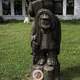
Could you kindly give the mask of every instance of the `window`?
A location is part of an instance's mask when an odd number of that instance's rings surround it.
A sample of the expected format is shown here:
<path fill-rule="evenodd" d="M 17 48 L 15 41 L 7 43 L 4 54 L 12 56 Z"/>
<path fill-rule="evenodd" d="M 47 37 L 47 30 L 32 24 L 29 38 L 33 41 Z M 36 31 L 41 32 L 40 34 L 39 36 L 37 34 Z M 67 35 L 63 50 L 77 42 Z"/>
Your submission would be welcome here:
<path fill-rule="evenodd" d="M 14 0 L 14 11 L 15 15 L 22 15 L 22 0 Z"/>
<path fill-rule="evenodd" d="M 62 15 L 63 11 L 63 0 L 54 0 L 55 9 L 54 7 L 55 14 Z"/>
<path fill-rule="evenodd" d="M 71 15 L 74 14 L 74 0 L 67 0 L 67 14 Z"/>
<path fill-rule="evenodd" d="M 2 0 L 2 3 L 3 15 L 11 15 L 11 11 L 10 4 L 10 0 Z"/>
<path fill-rule="evenodd" d="M 28 15 L 28 8 L 29 4 L 28 0 L 26 0 L 25 7 L 26 11 L 26 15 Z"/>

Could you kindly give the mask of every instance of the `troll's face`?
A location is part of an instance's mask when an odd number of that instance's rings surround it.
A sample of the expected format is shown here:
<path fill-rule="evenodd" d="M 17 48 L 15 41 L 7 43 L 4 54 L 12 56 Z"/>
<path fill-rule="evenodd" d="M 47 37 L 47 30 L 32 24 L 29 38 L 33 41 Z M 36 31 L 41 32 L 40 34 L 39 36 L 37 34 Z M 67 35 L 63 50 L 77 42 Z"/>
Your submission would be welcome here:
<path fill-rule="evenodd" d="M 39 25 L 40 27 L 45 29 L 50 28 L 51 24 L 50 26 L 51 22 L 50 18 L 48 14 L 43 14 L 41 15 L 40 16 L 39 21 Z"/>

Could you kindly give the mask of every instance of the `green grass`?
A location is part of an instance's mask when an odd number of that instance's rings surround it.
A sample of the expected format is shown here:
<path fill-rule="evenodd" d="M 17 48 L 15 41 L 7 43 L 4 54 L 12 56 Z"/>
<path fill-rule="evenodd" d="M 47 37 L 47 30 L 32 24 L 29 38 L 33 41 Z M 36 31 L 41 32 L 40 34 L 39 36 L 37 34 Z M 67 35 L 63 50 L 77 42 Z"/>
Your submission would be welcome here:
<path fill-rule="evenodd" d="M 31 54 L 30 45 L 30 39 L 31 25 L 24 24 L 21 22 L 17 23 L 12 23 L 4 24 L 0 25 L 0 80 L 21 80 L 21 77 L 25 75 L 24 74 L 28 72 L 29 70 L 29 68 L 31 64 L 31 59 L 30 52 Z"/>
<path fill-rule="evenodd" d="M 61 67 L 64 78 L 64 80 L 80 80 L 80 22 L 75 23 L 77 22 L 70 22 L 72 23 L 69 22 L 65 23 L 67 22 L 63 23 L 62 24 L 62 39 L 61 50 L 60 59 L 61 63 Z"/>
<path fill-rule="evenodd" d="M 22 22 L 12 22 L 10 23 L 0 24 L 0 80 L 22 80 L 24 78 L 25 74 L 29 73 L 31 68 L 31 57 L 30 52 L 31 54 L 30 40 L 31 28 L 31 24 L 25 24 Z M 59 58 L 61 65 L 61 71 L 62 75 L 64 78 L 64 80 L 80 80 L 80 23 L 79 21 L 77 22 L 62 22 L 62 38 L 61 51 L 59 57 Z"/>

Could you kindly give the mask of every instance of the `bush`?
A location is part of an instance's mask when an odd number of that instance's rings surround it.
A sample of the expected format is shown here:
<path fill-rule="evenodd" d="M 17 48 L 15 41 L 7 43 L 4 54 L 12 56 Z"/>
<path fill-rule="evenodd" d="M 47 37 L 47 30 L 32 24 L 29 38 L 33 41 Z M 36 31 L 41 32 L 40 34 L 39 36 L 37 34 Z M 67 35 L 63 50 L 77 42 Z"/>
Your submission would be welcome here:
<path fill-rule="evenodd" d="M 1 15 L 0 17 L 0 23 L 3 23 L 4 21 L 3 17 Z"/>

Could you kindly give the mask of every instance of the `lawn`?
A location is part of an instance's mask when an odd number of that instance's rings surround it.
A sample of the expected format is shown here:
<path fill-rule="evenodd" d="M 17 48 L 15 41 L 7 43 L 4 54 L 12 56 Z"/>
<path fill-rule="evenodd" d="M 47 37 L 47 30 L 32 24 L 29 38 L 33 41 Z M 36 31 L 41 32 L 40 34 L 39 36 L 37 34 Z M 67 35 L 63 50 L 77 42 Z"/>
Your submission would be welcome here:
<path fill-rule="evenodd" d="M 31 36 L 30 38 L 31 30 L 31 24 L 25 24 L 22 22 L 12 22 L 10 23 L 0 24 L 0 80 L 22 80 L 25 76 L 25 75 L 29 73 L 31 69 L 31 57 L 33 57 L 29 54 L 31 53 L 30 40 Z M 73 22 L 61 22 L 62 26 L 61 28 L 62 30 L 62 37 L 61 52 L 60 51 L 61 55 L 60 53 L 59 58 L 61 65 L 61 73 L 64 79 L 65 80 L 80 80 L 80 21 L 76 22 L 75 21 Z"/>

